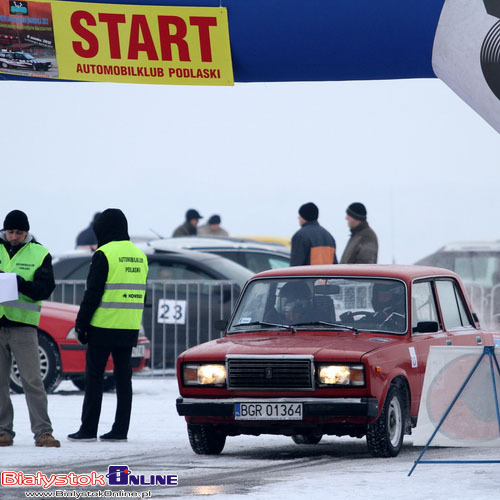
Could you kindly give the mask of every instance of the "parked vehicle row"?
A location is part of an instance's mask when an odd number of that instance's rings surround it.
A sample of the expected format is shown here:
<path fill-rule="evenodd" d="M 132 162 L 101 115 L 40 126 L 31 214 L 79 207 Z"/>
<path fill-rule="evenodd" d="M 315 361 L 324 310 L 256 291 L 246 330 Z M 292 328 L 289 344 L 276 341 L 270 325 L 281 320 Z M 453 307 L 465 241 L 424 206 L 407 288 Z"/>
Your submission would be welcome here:
<path fill-rule="evenodd" d="M 174 368 L 177 355 L 187 347 L 206 341 L 220 335 L 213 327 L 214 321 L 229 318 L 235 302 L 244 284 L 257 270 L 289 266 L 289 249 L 280 245 L 270 245 L 237 239 L 185 237 L 153 240 L 141 246 L 148 258 L 149 268 L 147 291 L 143 324 L 146 336 L 153 342 L 152 365 L 157 368 Z M 77 251 L 57 257 L 53 263 L 54 273 L 58 285 L 52 296 L 54 300 L 78 305 L 82 300 L 92 256 L 91 251 Z M 254 268 L 249 270 L 241 263 Z"/>

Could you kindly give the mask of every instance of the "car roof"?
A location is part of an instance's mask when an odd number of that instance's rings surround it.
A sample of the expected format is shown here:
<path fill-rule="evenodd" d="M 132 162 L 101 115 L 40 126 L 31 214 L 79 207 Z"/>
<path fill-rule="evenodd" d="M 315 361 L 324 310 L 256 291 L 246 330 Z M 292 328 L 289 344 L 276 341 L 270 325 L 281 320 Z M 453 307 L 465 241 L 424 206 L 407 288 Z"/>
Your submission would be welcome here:
<path fill-rule="evenodd" d="M 459 279 L 458 274 L 446 269 L 428 266 L 404 265 L 359 264 L 301 266 L 265 271 L 254 276 L 259 278 L 268 277 L 284 277 L 307 276 L 354 276 L 388 278 L 394 278 L 401 279 L 408 282 L 418 278 L 437 276 L 449 276 Z"/>
<path fill-rule="evenodd" d="M 147 248 L 146 254 L 149 260 L 155 261 L 171 258 L 174 260 L 182 260 L 194 262 L 213 269 L 221 274 L 227 274 L 228 269 L 233 275 L 233 279 L 237 274 L 239 281 L 248 279 L 254 274 L 245 267 L 229 259 L 213 254 L 184 249 L 177 249 L 169 251 L 159 252 L 154 252 L 152 248 Z M 91 258 L 94 252 L 90 250 L 75 250 L 59 256 L 53 259 L 55 265 L 59 262 L 69 259 L 74 259 Z M 143 246 L 138 244 L 138 247 L 144 250 Z"/>
<path fill-rule="evenodd" d="M 148 246 L 158 251 L 162 251 L 176 249 L 209 250 L 227 250 L 231 249 L 252 250 L 259 250 L 268 252 L 277 253 L 288 256 L 290 252 L 289 248 L 281 245 L 263 243 L 241 238 L 205 237 L 194 236 L 190 237 L 183 237 L 156 239 L 148 242 Z"/>
<path fill-rule="evenodd" d="M 487 252 L 496 251 L 500 251 L 500 240 L 494 241 L 461 241 L 451 242 L 447 244 L 437 251 L 455 252 L 459 251 L 464 252 L 469 251 L 480 252 L 482 251 Z"/>

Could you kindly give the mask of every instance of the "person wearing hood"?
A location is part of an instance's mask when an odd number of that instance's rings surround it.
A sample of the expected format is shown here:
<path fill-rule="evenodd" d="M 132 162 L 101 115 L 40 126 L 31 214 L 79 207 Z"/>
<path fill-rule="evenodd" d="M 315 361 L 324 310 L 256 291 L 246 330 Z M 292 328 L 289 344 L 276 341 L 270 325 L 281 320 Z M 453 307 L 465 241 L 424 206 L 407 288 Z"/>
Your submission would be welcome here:
<path fill-rule="evenodd" d="M 83 404 L 80 429 L 67 437 L 73 441 L 96 441 L 103 394 L 103 382 L 105 367 L 110 355 L 113 359 L 117 401 L 115 420 L 110 431 L 100 436 L 102 441 L 126 441 L 129 428 L 132 400 L 132 375 L 131 358 L 132 348 L 137 345 L 138 334 L 141 324 L 145 298 L 148 263 L 146 255 L 130 241 L 127 219 L 121 210 L 111 208 L 104 211 L 98 216 L 93 225 L 99 246 L 93 256 L 87 280 L 86 290 L 77 316 L 75 328 L 79 341 L 83 344 L 88 344 L 86 356 L 85 393 Z"/>
<path fill-rule="evenodd" d="M 185 216 L 185 222 L 176 228 L 173 233 L 171 237 L 196 236 L 198 232 L 197 228 L 199 221 L 202 217 L 197 210 L 193 209 L 187 209 Z"/>
<path fill-rule="evenodd" d="M 299 209 L 298 220 L 301 227 L 293 236 L 291 242 L 291 249 L 290 266 L 314 265 L 323 264 L 332 264 L 337 263 L 335 240 L 331 234 L 318 223 L 319 211 L 318 207 L 314 203 L 310 202 L 302 205 Z"/>
<path fill-rule="evenodd" d="M 97 246 L 97 238 L 93 229 L 93 224 L 99 215 L 99 212 L 94 214 L 93 218 L 88 227 L 81 231 L 78 235 L 76 239 L 76 244 L 75 249 L 88 249 L 95 250 Z"/>
<path fill-rule="evenodd" d="M 19 210 L 13 210 L 6 215 L 0 237 L 0 272 L 15 273 L 18 287 L 18 299 L 0 304 L 0 446 L 12 446 L 14 437 L 13 424 L 14 413 L 10 397 L 9 382 L 13 355 L 16 359 L 29 412 L 31 427 L 35 440 L 35 445 L 39 447 L 59 447 L 61 443 L 52 436 L 53 430 L 48 414 L 48 402 L 41 375 L 37 328 L 40 320 L 41 300 L 48 299 L 55 287 L 51 256 L 48 250 L 36 241 L 29 231 L 30 227 L 27 215 Z"/>
<path fill-rule="evenodd" d="M 378 256 L 378 242 L 376 234 L 367 222 L 367 212 L 366 208 L 362 203 L 354 202 L 346 210 L 346 220 L 351 232 L 351 236 L 343 253 L 341 260 L 341 264 L 376 264 Z"/>

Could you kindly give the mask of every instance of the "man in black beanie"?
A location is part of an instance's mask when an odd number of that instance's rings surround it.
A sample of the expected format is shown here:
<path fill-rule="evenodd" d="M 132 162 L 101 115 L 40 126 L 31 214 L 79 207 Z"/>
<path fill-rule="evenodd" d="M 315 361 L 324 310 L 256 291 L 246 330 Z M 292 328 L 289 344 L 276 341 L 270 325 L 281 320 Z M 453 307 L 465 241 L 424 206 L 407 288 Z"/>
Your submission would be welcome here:
<path fill-rule="evenodd" d="M 293 235 L 291 245 L 291 255 L 290 266 L 329 264 L 337 263 L 335 252 L 336 248 L 336 244 L 332 235 L 318 223 L 319 209 L 314 203 L 310 202 L 301 206 L 299 209 L 298 221 L 301 228 Z"/>
<path fill-rule="evenodd" d="M 376 235 L 367 222 L 367 212 L 365 206 L 361 203 L 355 202 L 350 204 L 346 211 L 346 219 L 351 232 L 351 236 L 345 249 L 341 259 L 341 264 L 362 264 L 360 263 L 370 264 L 377 263 L 378 251 L 378 241 Z"/>
<path fill-rule="evenodd" d="M 18 299 L 0 304 L 0 446 L 12 446 L 14 437 L 13 424 L 14 414 L 9 392 L 9 382 L 13 355 L 16 360 L 29 412 L 31 427 L 35 440 L 35 445 L 39 447 L 60 447 L 60 442 L 53 437 L 51 422 L 48 415 L 48 402 L 41 374 L 37 328 L 40 320 L 41 302 L 49 297 L 55 286 L 50 252 L 37 242 L 29 232 L 30 226 L 26 214 L 19 210 L 13 210 L 5 217 L 3 229 L 0 233 L 0 273 L 15 273 L 18 287 Z"/>

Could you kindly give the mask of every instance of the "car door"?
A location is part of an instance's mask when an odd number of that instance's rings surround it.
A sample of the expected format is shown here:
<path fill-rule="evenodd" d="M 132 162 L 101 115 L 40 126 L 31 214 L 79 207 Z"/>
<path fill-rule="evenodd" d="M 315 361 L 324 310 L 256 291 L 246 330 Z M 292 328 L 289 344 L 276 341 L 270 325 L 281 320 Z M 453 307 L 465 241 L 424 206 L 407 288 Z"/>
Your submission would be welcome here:
<path fill-rule="evenodd" d="M 455 280 L 442 278 L 435 281 L 439 306 L 446 331 L 450 334 L 449 342 L 448 340 L 449 345 L 462 346 L 476 346 L 482 344 L 482 340 L 481 333 L 474 327 L 474 323 L 470 312 L 462 295 L 460 288 Z"/>
<path fill-rule="evenodd" d="M 412 397 L 412 408 L 418 408 L 420 400 L 423 382 L 429 350 L 431 345 L 446 345 L 449 340 L 449 336 L 444 327 L 440 316 L 436 298 L 436 291 L 433 279 L 425 279 L 412 282 L 411 293 L 411 343 L 408 348 L 411 361 L 411 365 L 415 375 L 410 381 L 410 385 Z M 426 322 L 433 322 L 437 324 L 437 332 L 418 332 L 418 326 Z"/>

